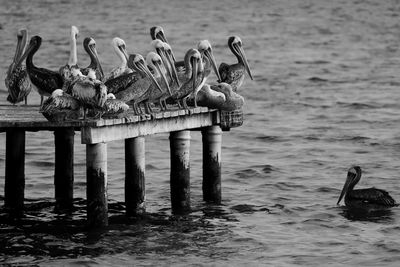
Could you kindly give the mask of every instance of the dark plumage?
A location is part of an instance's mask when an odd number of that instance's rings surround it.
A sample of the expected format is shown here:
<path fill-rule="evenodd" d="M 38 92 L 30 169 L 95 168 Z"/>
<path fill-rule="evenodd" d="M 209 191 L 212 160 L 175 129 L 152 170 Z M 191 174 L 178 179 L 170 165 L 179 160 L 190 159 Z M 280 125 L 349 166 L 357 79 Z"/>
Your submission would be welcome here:
<path fill-rule="evenodd" d="M 353 208 L 374 209 L 380 209 L 385 208 L 392 207 L 397 205 L 395 201 L 389 194 L 389 193 L 383 190 L 375 188 L 359 189 L 354 190 L 355 185 L 358 183 L 361 177 L 361 168 L 358 166 L 352 166 L 348 171 L 347 179 L 344 186 L 342 190 L 337 204 L 339 204 L 344 195 L 345 201 L 346 206 Z"/>

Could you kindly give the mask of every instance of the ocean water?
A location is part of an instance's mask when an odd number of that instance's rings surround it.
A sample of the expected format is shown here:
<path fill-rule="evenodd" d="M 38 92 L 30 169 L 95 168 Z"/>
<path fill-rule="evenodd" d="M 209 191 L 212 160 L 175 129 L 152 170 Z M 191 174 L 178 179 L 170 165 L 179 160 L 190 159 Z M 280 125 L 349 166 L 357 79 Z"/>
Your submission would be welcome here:
<path fill-rule="evenodd" d="M 122 141 L 108 143 L 108 187 L 110 210 L 110 227 L 96 231 L 88 231 L 85 227 L 85 146 L 80 144 L 80 132 L 75 134 L 75 209 L 71 215 L 54 214 L 53 183 L 54 160 L 53 132 L 26 132 L 26 215 L 22 220 L 10 222 L 4 212 L 0 212 L 0 265 L 76 266 L 257 266 L 398 266 L 400 259 L 400 208 L 378 213 L 358 214 L 336 204 L 349 167 L 356 164 L 363 168 L 363 176 L 357 188 L 376 187 L 387 190 L 400 202 L 399 172 L 400 168 L 400 81 L 398 73 L 400 62 L 400 2 L 372 0 L 246 1 L 178 1 L 54 1 L 0 0 L 0 80 L 4 80 L 4 75 L 15 51 L 16 31 L 25 26 L 31 35 L 40 35 L 44 41 L 35 58 L 35 65 L 56 70 L 68 61 L 70 25 L 76 25 L 80 30 L 78 41 L 78 64 L 85 67 L 90 62 L 82 47 L 84 37 L 93 36 L 105 72 L 109 71 L 119 63 L 109 43 L 117 35 L 126 41 L 128 51 L 145 54 L 151 49 L 149 31 L 151 26 L 162 25 L 178 59 L 182 58 L 185 51 L 204 39 L 211 41 L 217 62 L 233 63 L 235 59 L 227 47 L 227 38 L 232 35 L 240 35 L 254 78 L 253 82 L 247 77 L 239 92 L 245 99 L 243 126 L 224 133 L 222 148 L 222 205 L 210 205 L 203 202 L 201 192 L 201 135 L 195 131 L 191 135 L 191 188 L 192 212 L 186 216 L 173 216 L 170 209 L 169 186 L 169 145 L 167 133 L 146 137 L 146 187 L 148 216 L 143 219 L 125 219 L 123 202 L 124 154 Z M 5 133 L 0 133 L 0 199 L 4 197 Z M 5 85 L 0 83 L 0 103 L 5 105 L 7 93 Z M 33 90 L 29 97 L 29 104 L 38 104 L 40 99 Z"/>

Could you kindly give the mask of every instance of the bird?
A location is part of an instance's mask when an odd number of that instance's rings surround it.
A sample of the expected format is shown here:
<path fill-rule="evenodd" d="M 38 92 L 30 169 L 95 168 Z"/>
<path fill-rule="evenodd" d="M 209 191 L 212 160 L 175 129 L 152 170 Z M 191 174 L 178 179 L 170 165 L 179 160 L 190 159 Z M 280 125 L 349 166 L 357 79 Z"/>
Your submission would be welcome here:
<path fill-rule="evenodd" d="M 171 83 L 172 83 L 176 82 L 180 87 L 179 79 L 178 78 L 176 69 L 173 62 L 172 55 L 169 53 L 171 50 L 170 46 L 166 43 L 158 39 L 156 39 L 151 42 L 151 44 L 157 53 L 160 57 L 167 72 L 169 76 Z"/>
<path fill-rule="evenodd" d="M 129 110 L 129 105 L 128 105 L 124 102 L 120 100 L 116 99 L 115 95 L 111 93 L 108 93 L 104 105 L 101 109 L 94 109 L 101 114 L 98 115 L 103 118 L 113 118 L 117 117 L 126 112 Z"/>
<path fill-rule="evenodd" d="M 79 69 L 78 65 L 77 64 L 77 47 L 76 42 L 79 32 L 78 28 L 75 26 L 71 26 L 70 41 L 70 52 L 69 59 L 66 65 L 61 67 L 60 66 L 59 72 L 63 79 L 63 90 L 69 93 L 71 88 L 72 84 L 76 78 L 74 75 L 73 69 Z"/>
<path fill-rule="evenodd" d="M 89 69 L 93 69 L 94 70 L 96 75 L 96 79 L 102 81 L 104 77 L 104 73 L 100 64 L 96 47 L 96 44 L 95 40 L 91 37 L 86 37 L 83 42 L 83 46 L 90 58 L 90 65 L 85 68 L 81 68 L 80 70 L 83 75 L 88 75 L 89 71 Z"/>
<path fill-rule="evenodd" d="M 28 74 L 29 78 L 34 89 L 37 90 L 41 97 L 40 105 L 42 105 L 44 96 L 50 96 L 53 91 L 63 87 L 63 79 L 61 75 L 57 72 L 43 68 L 39 68 L 33 64 L 33 55 L 37 52 L 41 45 L 42 39 L 40 36 L 33 36 L 30 41 L 28 46 L 26 50 L 19 60 L 17 64 L 18 66 L 26 57 L 26 70 Z"/>
<path fill-rule="evenodd" d="M 349 168 L 346 181 L 342 190 L 339 198 L 337 204 L 338 206 L 344 196 L 345 206 L 352 208 L 358 208 L 372 210 L 382 209 L 392 207 L 397 205 L 395 201 L 389 194 L 389 193 L 381 189 L 374 188 L 358 189 L 353 190 L 355 186 L 359 181 L 361 177 L 361 168 L 358 166 L 353 166 Z"/>
<path fill-rule="evenodd" d="M 128 66 L 137 72 L 136 75 L 140 75 L 133 82 L 128 85 L 128 87 L 122 90 L 115 94 L 115 97 L 125 102 L 132 101 L 133 103 L 133 108 L 135 113 L 139 114 L 138 104 L 136 100 L 140 98 L 144 94 L 145 94 L 151 85 L 154 84 L 161 92 L 162 90 L 160 86 L 148 68 L 142 55 L 138 54 L 131 54 L 128 59 Z M 132 73 L 127 75 L 134 74 Z"/>
<path fill-rule="evenodd" d="M 53 113 L 62 110 L 78 110 L 81 106 L 78 100 L 70 95 L 66 93 L 61 89 L 57 89 L 52 92 L 52 93 L 50 97 L 46 99 L 40 109 L 41 114 L 42 113 Z"/>
<path fill-rule="evenodd" d="M 17 45 L 15 54 L 12 62 L 7 71 L 5 80 L 5 84 L 8 90 L 9 95 L 8 95 L 7 99 L 10 103 L 15 104 L 24 100 L 25 100 L 25 106 L 27 103 L 27 97 L 30 92 L 32 88 L 28 75 L 26 71 L 26 67 L 21 62 L 18 66 L 17 63 L 24 52 L 25 48 L 27 44 L 27 36 L 28 34 L 26 29 L 20 29 L 17 34 Z"/>
<path fill-rule="evenodd" d="M 233 64 L 229 65 L 225 63 L 221 63 L 218 69 L 221 78 L 218 82 L 224 82 L 230 84 L 235 92 L 240 88 L 243 82 L 245 75 L 246 71 L 253 81 L 253 78 L 249 66 L 248 62 L 243 49 L 242 44 L 240 37 L 236 36 L 232 36 L 228 38 L 228 46 L 234 55 L 237 57 L 238 63 Z"/>
<path fill-rule="evenodd" d="M 206 83 L 201 89 L 198 94 L 198 98 L 197 100 L 199 105 L 214 109 L 221 109 L 221 108 L 224 104 L 226 100 L 226 97 L 224 93 L 219 92 L 212 89 L 210 85 Z"/>
<path fill-rule="evenodd" d="M 86 119 L 88 110 L 91 109 L 102 109 L 105 103 L 107 95 L 107 88 L 104 83 L 95 79 L 95 74 L 94 70 L 89 70 L 89 75 L 85 76 L 78 75 L 77 78 L 72 85 L 71 90 L 71 95 L 79 100 L 84 109 L 84 120 Z"/>
<path fill-rule="evenodd" d="M 214 55 L 213 55 L 211 43 L 207 40 L 203 40 L 198 43 L 198 50 L 202 56 L 203 61 L 204 65 L 205 76 L 208 77 L 211 72 L 212 69 L 217 76 L 218 80 L 222 80 L 221 79 L 217 66 Z"/>
<path fill-rule="evenodd" d="M 134 72 L 127 65 L 128 55 L 126 50 L 126 46 L 125 41 L 118 37 L 114 37 L 112 41 L 112 45 L 115 52 L 119 58 L 121 62 L 122 63 L 118 66 L 112 69 L 110 73 L 105 77 L 105 81 L 115 78 L 121 75 L 128 74 Z"/>
<path fill-rule="evenodd" d="M 154 26 L 150 28 L 150 35 L 152 39 L 153 40 L 158 39 L 166 43 L 168 43 L 168 42 L 163 29 L 161 26 Z M 176 63 L 176 59 L 171 49 L 171 55 L 173 59 L 174 63 Z"/>
<path fill-rule="evenodd" d="M 170 89 L 168 81 L 166 77 L 167 71 L 160 56 L 154 52 L 149 52 L 146 57 L 146 62 L 149 68 L 153 71 L 153 75 L 160 87 L 166 90 L 160 90 L 153 82 L 149 87 L 145 94 L 144 94 L 135 101 L 138 103 L 144 102 L 146 109 L 147 113 L 153 113 L 151 108 L 150 103 L 158 102 L 160 104 L 161 110 L 167 110 L 168 108 L 166 102 L 165 104 L 165 99 L 172 95 L 171 89 Z"/>
<path fill-rule="evenodd" d="M 244 98 L 240 95 L 233 91 L 232 86 L 226 83 L 219 83 L 217 84 L 212 84 L 210 88 L 214 91 L 218 92 L 223 93 L 225 97 L 225 101 L 221 103 L 221 105 L 218 109 L 226 111 L 233 111 L 239 109 L 243 106 L 244 102 Z"/>

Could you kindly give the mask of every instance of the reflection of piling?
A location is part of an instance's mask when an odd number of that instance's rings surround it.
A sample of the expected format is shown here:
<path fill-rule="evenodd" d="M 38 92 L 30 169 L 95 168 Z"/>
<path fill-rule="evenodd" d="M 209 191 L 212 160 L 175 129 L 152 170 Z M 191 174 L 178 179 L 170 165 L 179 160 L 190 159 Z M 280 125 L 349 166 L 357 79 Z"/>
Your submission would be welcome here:
<path fill-rule="evenodd" d="M 135 215 L 140 214 L 145 212 L 145 137 L 137 137 L 135 138 L 131 138 L 125 139 L 125 197 L 126 211 L 127 215 Z"/>
<path fill-rule="evenodd" d="M 220 126 L 212 126 L 203 128 L 202 132 L 203 154 L 203 185 L 202 183 L 203 197 L 204 201 L 211 202 L 217 204 L 221 204 L 221 154 L 222 132 Z"/>
<path fill-rule="evenodd" d="M 129 114 L 122 118 L 94 120 L 79 120 L 60 122 L 54 122 L 48 121 L 37 112 L 37 106 L 0 106 L 0 132 L 6 132 L 6 161 L 4 199 L 5 207 L 11 211 L 20 213 L 23 209 L 24 201 L 25 173 L 24 169 L 25 153 L 25 131 L 54 130 L 55 158 L 54 183 L 55 187 L 56 209 L 60 211 L 71 208 L 73 203 L 74 159 L 74 131 L 81 131 L 81 143 L 86 145 L 87 205 L 87 219 L 89 227 L 102 227 L 108 225 L 107 174 L 107 141 L 125 140 L 125 196 L 126 212 L 128 216 L 142 214 L 145 210 L 145 136 L 160 133 L 170 133 L 170 151 L 171 161 L 170 188 L 172 212 L 178 214 L 190 212 L 190 130 L 201 130 L 203 145 L 203 199 L 207 202 L 221 204 L 221 149 L 222 133 L 220 125 L 224 130 L 239 125 L 223 119 L 220 111 L 201 107 L 188 110 L 177 110 L 158 113 L 152 117 Z"/>
<path fill-rule="evenodd" d="M 59 128 L 54 131 L 55 141 L 54 139 L 55 147 L 55 162 L 54 181 L 55 189 L 56 209 L 60 210 L 69 209 L 73 206 L 73 192 L 74 170 L 73 160 L 74 154 L 74 128 Z"/>
<path fill-rule="evenodd" d="M 6 208 L 13 212 L 19 213 L 22 212 L 24 204 L 25 173 L 25 169 L 24 165 L 25 161 L 25 131 L 20 129 L 15 128 L 7 130 L 6 135 L 6 159 L 5 174 L 4 203 Z"/>
<path fill-rule="evenodd" d="M 170 132 L 170 150 L 171 170 L 170 177 L 171 199 L 171 203 L 172 209 L 174 213 L 182 213 L 186 212 L 190 210 L 190 163 L 189 159 L 190 151 L 190 131 L 179 131 L 175 132 Z"/>
<path fill-rule="evenodd" d="M 93 227 L 108 226 L 107 182 L 107 143 L 98 143 L 96 144 L 86 144 L 86 158 L 87 180 L 87 214 L 88 226 Z"/>

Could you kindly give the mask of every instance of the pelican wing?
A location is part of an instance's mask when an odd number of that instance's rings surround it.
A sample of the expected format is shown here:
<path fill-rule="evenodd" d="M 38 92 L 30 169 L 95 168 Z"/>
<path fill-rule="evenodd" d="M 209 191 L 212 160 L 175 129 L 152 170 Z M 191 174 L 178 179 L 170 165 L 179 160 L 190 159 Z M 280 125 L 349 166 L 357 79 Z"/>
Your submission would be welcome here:
<path fill-rule="evenodd" d="M 386 206 L 395 206 L 396 204 L 395 200 L 389 195 L 389 193 L 384 190 L 373 188 L 368 188 L 366 189 L 360 189 L 351 191 L 350 196 L 349 194 L 348 199 L 351 201 L 358 201 L 362 202 L 366 204 L 372 204 Z"/>
<path fill-rule="evenodd" d="M 139 74 L 135 72 L 132 72 L 128 74 L 121 75 L 112 79 L 107 80 L 105 83 L 108 89 L 108 93 L 112 93 L 115 94 L 125 89 L 135 82 L 140 78 L 141 78 Z"/>
<path fill-rule="evenodd" d="M 245 75 L 245 69 L 239 65 L 237 64 L 233 65 L 229 65 L 225 63 L 221 63 L 218 70 L 220 74 L 221 78 L 221 82 L 224 82 L 230 84 L 239 80 Z"/>
<path fill-rule="evenodd" d="M 44 93 L 49 95 L 50 94 L 56 89 L 62 88 L 63 86 L 63 80 L 61 75 L 57 72 L 42 68 L 38 68 L 33 71 L 29 72 L 28 71 L 29 77 L 33 85 L 37 87 L 38 90 Z"/>

